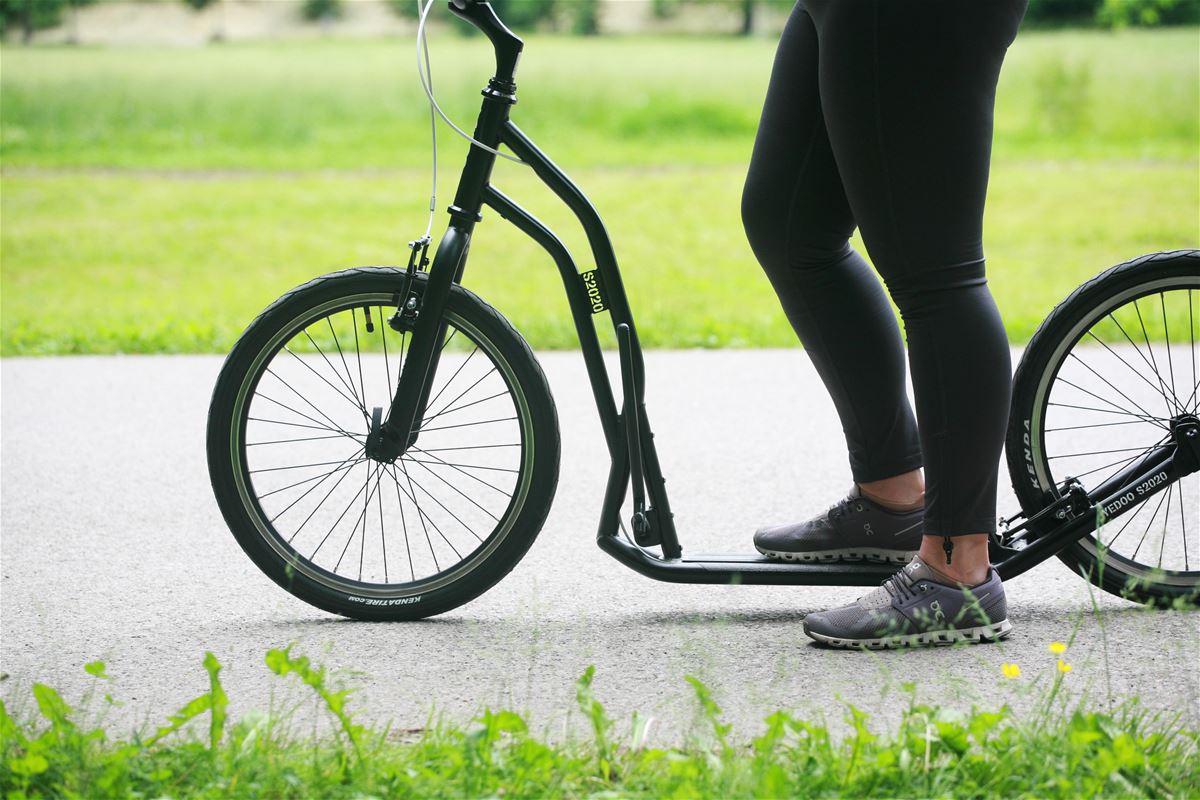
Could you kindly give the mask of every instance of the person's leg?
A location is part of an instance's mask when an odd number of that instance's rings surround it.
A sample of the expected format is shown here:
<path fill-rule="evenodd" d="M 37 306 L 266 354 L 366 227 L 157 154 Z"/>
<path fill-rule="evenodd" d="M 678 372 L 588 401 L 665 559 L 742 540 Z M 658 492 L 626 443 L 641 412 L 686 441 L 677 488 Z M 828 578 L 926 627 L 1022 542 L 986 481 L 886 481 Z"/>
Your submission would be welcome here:
<path fill-rule="evenodd" d="M 1011 366 L 1006 332 L 985 280 L 982 223 L 988 176 L 995 90 L 1005 51 L 1015 36 L 1026 0 L 810 0 L 809 7 L 818 34 L 820 96 L 832 147 L 850 206 L 874 263 L 901 312 L 908 344 L 927 487 L 923 555 L 939 572 L 973 586 L 988 576 L 986 534 L 995 530 L 998 464 L 1010 406 Z M 974 537 L 952 554 L 950 537 Z"/>
<path fill-rule="evenodd" d="M 905 355 L 898 324 L 872 267 L 847 243 L 855 224 L 827 135 L 818 84 L 818 41 L 812 22 L 801 1 L 792 11 L 779 42 L 742 197 L 742 218 L 750 245 L 778 295 L 784 311 L 833 400 L 845 434 L 853 478 L 873 498 L 908 505 L 920 499 L 922 452 L 905 382 Z"/>

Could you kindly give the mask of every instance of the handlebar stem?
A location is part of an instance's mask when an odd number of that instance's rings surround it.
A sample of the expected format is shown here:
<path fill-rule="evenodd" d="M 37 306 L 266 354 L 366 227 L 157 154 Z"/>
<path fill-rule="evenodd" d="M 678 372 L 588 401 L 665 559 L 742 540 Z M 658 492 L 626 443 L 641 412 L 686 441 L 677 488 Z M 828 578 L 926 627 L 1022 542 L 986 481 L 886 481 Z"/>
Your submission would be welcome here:
<path fill-rule="evenodd" d="M 494 80 L 502 92 L 511 95 L 515 93 L 515 73 L 523 47 L 523 40 L 510 30 L 499 18 L 491 4 L 485 0 L 449 0 L 448 6 L 451 13 L 463 19 L 484 33 L 491 42 L 494 48 L 496 61 L 496 71 Z"/>

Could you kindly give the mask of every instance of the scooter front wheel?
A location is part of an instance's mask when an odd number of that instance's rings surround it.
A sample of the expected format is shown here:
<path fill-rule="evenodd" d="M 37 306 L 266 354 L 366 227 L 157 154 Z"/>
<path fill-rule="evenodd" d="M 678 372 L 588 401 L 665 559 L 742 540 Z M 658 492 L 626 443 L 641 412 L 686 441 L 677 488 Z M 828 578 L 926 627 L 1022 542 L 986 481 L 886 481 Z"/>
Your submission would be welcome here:
<path fill-rule="evenodd" d="M 395 462 L 375 461 L 364 452 L 376 409 L 389 409 L 411 336 L 401 319 L 392 324 L 405 274 L 392 268 L 358 268 L 322 276 L 279 298 L 248 327 L 225 362 L 211 401 L 207 441 L 210 476 L 221 512 L 239 544 L 261 570 L 291 594 L 326 611 L 365 620 L 412 620 L 448 611 L 479 596 L 506 575 L 525 554 L 544 524 L 557 485 L 560 445 L 556 411 L 544 374 L 526 342 L 496 310 L 462 286 L 453 286 L 445 310 L 446 331 L 415 442 Z M 418 297 L 424 292 L 426 275 L 418 272 L 412 290 Z"/>

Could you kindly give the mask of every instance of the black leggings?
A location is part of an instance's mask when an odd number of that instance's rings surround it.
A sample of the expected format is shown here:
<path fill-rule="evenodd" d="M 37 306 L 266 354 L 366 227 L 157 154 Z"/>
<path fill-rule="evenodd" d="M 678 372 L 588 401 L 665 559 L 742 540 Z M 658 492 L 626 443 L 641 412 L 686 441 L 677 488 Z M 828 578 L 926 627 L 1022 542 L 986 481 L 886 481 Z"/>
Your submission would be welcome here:
<path fill-rule="evenodd" d="M 1011 360 L 1005 328 L 986 282 L 981 230 L 990 159 L 995 91 L 1002 61 L 1023 17 L 1027 0 L 799 0 L 779 42 L 742 199 L 742 216 L 749 242 L 835 404 L 846 438 L 853 479 L 861 484 L 925 467 L 925 534 L 951 536 L 995 531 L 998 464 L 1010 408 Z M 870 266 L 847 242 L 856 227 L 903 320 L 913 379 L 916 420 L 906 394 L 904 344 L 887 298 Z"/>

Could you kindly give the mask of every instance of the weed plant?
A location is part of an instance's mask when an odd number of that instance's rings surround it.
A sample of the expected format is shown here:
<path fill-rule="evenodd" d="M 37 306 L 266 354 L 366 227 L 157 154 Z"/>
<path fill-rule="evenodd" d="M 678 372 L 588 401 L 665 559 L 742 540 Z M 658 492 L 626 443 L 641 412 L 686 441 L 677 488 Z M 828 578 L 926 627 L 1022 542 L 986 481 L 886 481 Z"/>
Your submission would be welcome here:
<path fill-rule="evenodd" d="M 280 678 L 297 677 L 334 722 L 330 735 L 301 737 L 287 724 L 288 714 L 251 713 L 231 723 L 217 659 L 209 652 L 203 661 L 211 686 L 153 730 L 141 730 L 127 739 L 110 738 L 94 711 L 118 702 L 101 690 L 108 677 L 103 662 L 86 665 L 95 682 L 74 709 L 54 688 L 36 683 L 31 690 L 41 719 L 17 719 L 0 703 L 0 789 L 6 798 L 59 797 L 270 797 L 274 798 L 457 797 L 1031 797 L 1193 797 L 1200 789 L 1196 763 L 1200 734 L 1173 717 L 1149 713 L 1131 701 L 1103 713 L 1087 709 L 1085 701 L 1068 701 L 1061 690 L 1073 667 L 1065 660 L 1068 644 L 1052 643 L 1048 674 L 1025 678 L 1019 666 L 1005 663 L 1001 680 L 1025 681 L 1040 697 L 1033 713 L 1017 715 L 1009 706 L 961 713 L 919 701 L 915 684 L 904 684 L 905 706 L 897 726 L 884 732 L 875 728 L 867 714 L 849 704 L 842 708 L 849 734 L 836 736 L 824 720 L 804 719 L 781 710 L 769 715 L 759 736 L 739 746 L 706 684 L 690 676 L 702 725 L 682 746 L 654 747 L 650 719 L 635 712 L 621 733 L 593 691 L 594 668 L 589 667 L 576 684 L 577 705 L 592 735 L 555 744 L 541 740 L 517 712 L 485 710 L 465 727 L 434 722 L 419 732 L 402 732 L 359 725 L 348 708 L 351 690 L 334 688 L 328 672 L 290 648 L 268 651 L 265 665 Z"/>

